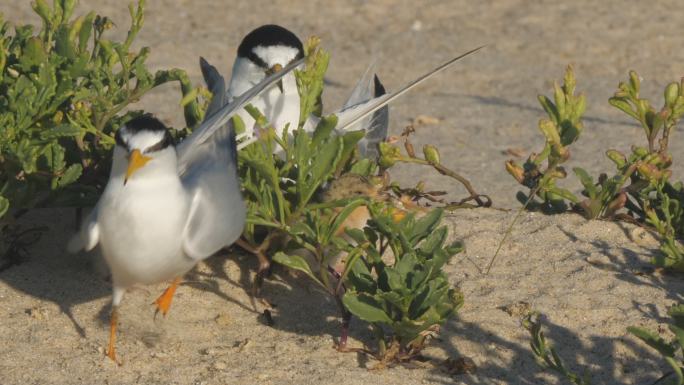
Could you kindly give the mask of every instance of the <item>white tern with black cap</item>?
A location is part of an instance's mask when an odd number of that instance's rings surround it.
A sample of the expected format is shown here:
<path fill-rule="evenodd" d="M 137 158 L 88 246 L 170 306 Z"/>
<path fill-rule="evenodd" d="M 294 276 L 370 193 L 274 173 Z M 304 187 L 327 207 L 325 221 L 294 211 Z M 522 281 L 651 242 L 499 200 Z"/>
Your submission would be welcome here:
<path fill-rule="evenodd" d="M 273 85 L 302 61 L 296 61 L 279 72 L 267 77 L 229 104 L 225 104 L 225 82 L 214 67 L 202 59 L 200 63 L 205 80 L 214 95 L 203 122 L 187 139 L 175 146 L 167 128 L 151 115 L 144 115 L 130 121 L 117 131 L 111 173 L 103 194 L 78 234 L 72 238 L 68 247 L 70 251 L 90 250 L 99 245 L 112 274 L 113 294 L 109 344 L 106 355 L 116 361 L 115 346 L 118 309 L 126 289 L 135 284 L 149 284 L 172 280 L 171 286 L 156 300 L 157 310 L 166 315 L 179 279 L 201 260 L 232 244 L 243 232 L 246 216 L 246 207 L 240 191 L 240 182 L 237 175 L 237 153 L 235 133 L 229 118 L 262 91 Z"/>

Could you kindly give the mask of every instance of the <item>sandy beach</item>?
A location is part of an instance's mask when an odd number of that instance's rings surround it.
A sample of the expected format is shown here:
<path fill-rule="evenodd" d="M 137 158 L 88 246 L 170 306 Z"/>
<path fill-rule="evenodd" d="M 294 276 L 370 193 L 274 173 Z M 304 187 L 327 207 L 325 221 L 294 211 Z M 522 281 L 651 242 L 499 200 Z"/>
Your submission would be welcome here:
<path fill-rule="evenodd" d="M 145 24 L 135 47 L 149 46 L 152 52 L 147 64 L 153 69 L 178 67 L 187 70 L 195 84 L 201 80 L 198 59 L 202 55 L 228 76 L 241 36 L 263 23 L 278 23 L 305 37 L 316 34 L 332 55 L 323 102 L 327 111 L 340 107 L 369 63 L 376 59 L 378 75 L 391 91 L 449 58 L 483 44 L 486 48 L 407 94 L 390 107 L 390 132 L 397 136 L 412 119 L 420 115 L 439 118 L 439 123 L 418 128 L 413 144 L 436 143 L 444 163 L 469 179 L 477 191 L 491 196 L 495 208 L 459 210 L 447 216 L 451 239 L 464 241 L 466 249 L 445 268 L 452 283 L 462 288 L 466 303 L 425 352 L 436 364 L 448 358 L 469 357 L 478 367 L 474 373 L 451 376 L 440 368 L 394 368 L 372 372 L 373 361 L 360 354 L 340 354 L 332 348 L 340 327 L 335 304 L 304 278 L 297 278 L 280 269 L 264 284 L 263 295 L 276 306 L 271 327 L 251 305 L 248 287 L 257 262 L 252 257 L 222 254 L 209 258 L 184 278 L 168 317 L 154 319 L 151 303 L 165 289 L 163 284 L 130 290 L 123 303 L 118 346 L 123 365 L 118 367 L 103 355 L 108 336 L 108 318 L 111 289 L 98 254 L 68 255 L 64 248 L 75 227 L 73 211 L 57 209 L 34 210 L 21 220 L 27 226 L 46 226 L 48 230 L 37 244 L 30 246 L 23 262 L 0 273 L 0 384 L 343 384 L 568 384 L 564 378 L 540 368 L 531 354 L 529 336 L 517 317 L 503 310 L 523 302 L 542 313 L 547 337 L 554 343 L 567 366 L 580 374 L 588 369 L 594 384 L 652 384 L 667 368 L 656 352 L 625 331 L 627 326 L 646 326 L 653 330 L 667 319 L 666 308 L 682 300 L 684 277 L 656 271 L 648 261 L 658 249 L 658 241 L 644 229 L 624 223 L 588 221 L 573 213 L 553 216 L 524 212 L 489 275 L 482 274 L 520 205 L 514 197 L 520 186 L 504 170 L 504 161 L 541 150 L 544 142 L 536 124 L 545 114 L 536 101 L 537 94 L 550 94 L 553 81 L 562 79 L 566 65 L 574 64 L 579 90 L 587 96 L 584 134 L 573 148 L 569 167 L 582 166 L 592 175 L 615 170 L 603 153 L 611 147 L 626 152 L 632 143 L 644 144 L 642 128 L 606 102 L 631 68 L 641 74 L 643 93 L 660 106 L 664 85 L 683 76 L 684 40 L 680 32 L 684 11 L 678 1 L 638 2 L 606 1 L 433 1 L 272 1 L 148 0 Z M 172 84 L 151 92 L 137 105 L 176 127 L 183 125 L 179 91 Z M 465 190 L 451 180 L 417 167 L 402 166 L 393 170 L 392 177 L 409 185 L 423 179 L 432 189 L 447 190 L 453 199 L 465 196 Z M 82 0 L 76 14 L 94 10 L 115 20 L 114 36 L 124 36 L 129 22 L 126 2 Z M 0 0 L 0 13 L 14 23 L 40 23 L 27 1 Z M 676 180 L 684 178 L 684 131 L 678 126 L 670 139 Z M 364 323 L 354 319 L 350 344 L 357 347 L 374 342 Z M 581 183 L 571 175 L 563 184 L 577 192 Z"/>

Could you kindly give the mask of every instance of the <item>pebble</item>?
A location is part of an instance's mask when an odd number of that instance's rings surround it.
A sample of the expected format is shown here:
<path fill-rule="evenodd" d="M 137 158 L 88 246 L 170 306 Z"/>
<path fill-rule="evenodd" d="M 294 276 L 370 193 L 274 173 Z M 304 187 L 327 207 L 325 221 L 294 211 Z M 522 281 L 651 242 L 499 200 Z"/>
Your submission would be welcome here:
<path fill-rule="evenodd" d="M 227 326 L 232 322 L 231 318 L 228 314 L 224 313 L 220 313 L 222 314 L 217 315 L 214 320 L 218 325 L 223 326 Z"/>

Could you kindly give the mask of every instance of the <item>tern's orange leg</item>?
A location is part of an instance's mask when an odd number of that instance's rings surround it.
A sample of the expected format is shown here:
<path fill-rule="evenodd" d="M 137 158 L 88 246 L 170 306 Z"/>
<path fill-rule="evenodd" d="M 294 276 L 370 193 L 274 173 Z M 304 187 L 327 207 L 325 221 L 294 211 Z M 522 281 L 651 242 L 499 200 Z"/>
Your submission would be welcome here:
<path fill-rule="evenodd" d="M 116 344 L 116 330 L 118 322 L 118 307 L 113 305 L 110 320 L 110 334 L 108 347 L 106 355 L 108 357 L 113 361 L 116 362 L 115 346 Z"/>
<path fill-rule="evenodd" d="M 154 303 L 157 307 L 155 315 L 160 311 L 164 317 L 168 313 L 172 300 L 174 293 L 182 278 L 178 277 L 173 280 L 171 284 Z"/>

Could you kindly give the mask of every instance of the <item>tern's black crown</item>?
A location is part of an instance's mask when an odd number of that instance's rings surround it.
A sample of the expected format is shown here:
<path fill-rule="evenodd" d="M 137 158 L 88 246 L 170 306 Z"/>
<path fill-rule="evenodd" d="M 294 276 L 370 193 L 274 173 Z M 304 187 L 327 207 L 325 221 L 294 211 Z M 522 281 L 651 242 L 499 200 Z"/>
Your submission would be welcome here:
<path fill-rule="evenodd" d="M 298 50 L 298 53 L 294 60 L 298 60 L 304 56 L 303 46 L 302 43 L 296 35 L 287 29 L 277 25 L 264 25 L 252 31 L 244 37 L 238 49 L 238 57 L 248 58 L 258 65 L 263 67 L 267 66 L 253 51 L 254 48 L 260 46 L 267 47 L 280 45 L 294 48 Z"/>
<path fill-rule="evenodd" d="M 163 132 L 165 137 L 157 144 L 147 149 L 146 152 L 152 152 L 161 150 L 171 145 L 174 145 L 174 141 L 167 127 L 159 120 L 151 114 L 147 113 L 132 119 L 125 124 L 125 130 L 119 129 L 115 136 L 116 143 L 130 151 L 127 141 L 127 138 L 135 135 L 140 132 L 146 131 L 155 132 Z"/>

